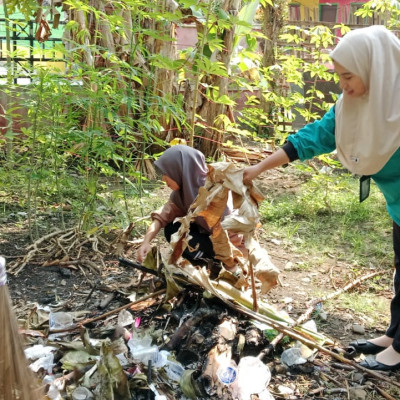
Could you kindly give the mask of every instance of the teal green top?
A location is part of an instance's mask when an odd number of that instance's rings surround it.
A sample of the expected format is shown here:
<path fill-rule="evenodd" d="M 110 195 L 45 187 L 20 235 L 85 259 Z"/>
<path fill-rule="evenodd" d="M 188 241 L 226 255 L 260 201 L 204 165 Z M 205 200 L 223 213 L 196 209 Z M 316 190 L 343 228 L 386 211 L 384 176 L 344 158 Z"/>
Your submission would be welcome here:
<path fill-rule="evenodd" d="M 289 136 L 288 141 L 292 143 L 296 150 L 301 161 L 303 161 L 319 155 L 331 152 L 336 149 L 335 134 L 335 107 L 332 107 L 323 117 L 322 119 L 307 125 L 303 128 L 299 130 L 296 134 Z M 379 172 L 371 176 L 383 194 L 386 200 L 388 213 L 395 222 L 400 226 L 400 147 Z"/>

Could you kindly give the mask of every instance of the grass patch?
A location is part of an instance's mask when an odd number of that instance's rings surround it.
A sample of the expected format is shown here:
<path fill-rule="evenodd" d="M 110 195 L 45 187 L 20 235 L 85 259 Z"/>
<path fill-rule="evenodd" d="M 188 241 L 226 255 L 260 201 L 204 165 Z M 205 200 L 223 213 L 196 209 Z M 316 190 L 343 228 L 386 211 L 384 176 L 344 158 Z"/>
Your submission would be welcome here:
<path fill-rule="evenodd" d="M 392 222 L 386 211 L 385 200 L 376 186 L 372 184 L 370 197 L 361 204 L 358 199 L 359 180 L 348 174 L 336 175 L 315 174 L 315 171 L 294 191 L 280 190 L 278 194 L 267 194 L 265 200 L 261 205 L 260 210 L 263 226 L 268 235 L 272 232 L 282 240 L 293 251 L 301 255 L 307 254 L 311 258 L 319 258 L 323 255 L 330 255 L 347 263 L 362 266 L 392 264 L 393 253 L 391 236 L 392 232 Z M 287 171 L 288 179 L 293 171 Z"/>
<path fill-rule="evenodd" d="M 330 314 L 340 313 L 341 314 L 347 310 L 359 320 L 366 329 L 375 329 L 381 326 L 384 330 L 388 325 L 390 316 L 388 312 L 389 305 L 389 301 L 383 297 L 373 296 L 369 293 L 355 293 L 344 293 L 332 300 L 330 300 L 324 303 L 324 309 Z"/>

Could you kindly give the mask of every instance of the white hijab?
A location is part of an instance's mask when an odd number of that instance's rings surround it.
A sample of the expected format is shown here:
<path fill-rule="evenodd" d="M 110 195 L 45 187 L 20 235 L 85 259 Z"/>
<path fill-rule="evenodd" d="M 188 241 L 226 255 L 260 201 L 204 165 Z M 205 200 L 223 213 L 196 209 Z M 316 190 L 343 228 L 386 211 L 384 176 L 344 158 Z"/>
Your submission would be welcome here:
<path fill-rule="evenodd" d="M 359 76 L 367 88 L 367 94 L 358 98 L 350 98 L 344 93 L 337 103 L 335 112 L 336 132 L 336 145 L 339 158 L 343 165 L 353 173 L 359 175 L 371 175 L 380 171 L 400 146 L 400 42 L 395 35 L 382 26 L 373 26 L 351 31 L 342 38 L 337 46 L 331 53 L 332 59 L 354 74 Z"/>

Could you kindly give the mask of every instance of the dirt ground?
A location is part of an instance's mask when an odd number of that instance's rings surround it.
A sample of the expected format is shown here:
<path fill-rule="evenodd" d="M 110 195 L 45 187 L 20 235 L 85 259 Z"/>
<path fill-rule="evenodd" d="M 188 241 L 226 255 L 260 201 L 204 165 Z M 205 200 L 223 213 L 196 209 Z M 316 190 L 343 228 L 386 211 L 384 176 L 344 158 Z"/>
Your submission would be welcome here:
<path fill-rule="evenodd" d="M 139 281 L 139 272 L 130 268 L 119 265 L 117 256 L 107 252 L 107 247 L 98 245 L 104 253 L 100 274 L 83 266 L 65 264 L 43 267 L 43 260 L 33 258 L 17 275 L 9 274 L 9 288 L 18 317 L 24 321 L 34 304 L 49 305 L 64 311 L 84 311 L 86 318 L 96 316 L 117 308 L 127 303 L 127 295 L 132 293 Z M 311 261 L 290 252 L 270 235 L 267 240 L 263 239 L 263 245 L 268 249 L 271 259 L 281 271 L 280 284 L 266 295 L 266 299 L 278 308 L 285 309 L 294 320 L 304 313 L 317 293 L 331 294 L 347 284 L 350 276 L 348 272 L 349 266 L 331 259 L 309 272 L 296 267 L 298 262 Z M 386 327 L 388 315 L 383 315 L 378 325 L 359 335 L 353 332 L 353 325 L 357 323 L 363 326 L 365 321 L 356 316 L 351 308 L 338 308 L 329 310 L 325 320 L 317 319 L 318 329 L 336 342 L 338 346 L 345 348 L 349 342 L 355 338 L 367 338 L 382 334 Z M 13 265 L 26 254 L 29 241 L 27 233 L 27 222 L 25 216 L 16 212 L 11 215 L 6 215 L 2 218 L 0 232 L 0 253 L 6 258 L 9 265 Z M 292 181 L 278 172 L 274 172 L 262 177 L 259 183 L 262 190 L 275 190 L 279 187 L 294 191 L 299 184 L 298 177 L 293 177 Z M 311 374 L 301 374 L 290 377 L 292 384 L 303 384 L 304 380 L 312 379 Z M 146 279 L 139 290 L 145 294 L 154 289 L 152 279 Z M 386 291 L 380 291 L 378 295 L 386 302 L 388 312 L 391 295 L 389 283 Z M 327 399 L 357 398 L 338 394 L 310 397 L 306 398 Z M 380 398 L 375 391 L 373 397 L 369 391 L 365 399 Z M 354 289 L 362 291 L 368 283 L 367 281 Z M 160 196 L 168 196 L 167 189 L 160 189 Z M 88 244 L 84 249 L 89 255 L 92 249 Z M 113 297 L 103 309 L 101 303 Z M 303 398 L 295 395 L 287 397 L 283 396 L 275 398 Z M 166 246 L 163 240 L 159 238 L 160 247 Z M 134 260 L 134 247 L 130 256 Z"/>

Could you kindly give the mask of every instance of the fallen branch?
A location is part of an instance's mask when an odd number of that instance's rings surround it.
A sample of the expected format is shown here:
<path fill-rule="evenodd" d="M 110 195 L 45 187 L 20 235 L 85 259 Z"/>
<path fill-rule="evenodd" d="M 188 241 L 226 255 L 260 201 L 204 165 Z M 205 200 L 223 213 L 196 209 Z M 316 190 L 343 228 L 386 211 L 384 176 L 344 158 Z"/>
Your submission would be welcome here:
<path fill-rule="evenodd" d="M 28 252 L 24 257 L 21 263 L 16 262 L 9 266 L 8 271 L 10 273 L 16 276 L 19 274 L 19 273 L 25 266 L 40 250 L 38 246 L 45 241 L 53 238 L 61 233 L 63 231 L 57 230 L 45 236 L 44 236 L 33 243 L 27 247 Z"/>
<path fill-rule="evenodd" d="M 151 269 L 145 267 L 140 264 L 133 262 L 132 261 L 125 258 L 120 257 L 119 259 L 119 263 L 120 265 L 132 267 L 141 271 L 142 272 L 157 276 L 159 276 L 159 275 L 158 271 Z"/>
<path fill-rule="evenodd" d="M 132 222 L 131 222 L 126 229 L 125 229 L 113 240 L 109 246 L 109 251 L 118 256 L 122 256 L 129 241 L 129 239 L 132 233 L 132 231 L 135 226 L 136 225 Z"/>
<path fill-rule="evenodd" d="M 311 300 L 308 304 L 311 304 L 304 313 L 297 319 L 295 323 L 289 326 L 294 327 L 300 325 L 308 320 L 318 304 L 331 299 L 338 296 L 343 293 L 351 289 L 362 282 L 375 276 L 383 273 L 383 271 L 377 271 L 367 274 L 354 280 L 343 287 L 328 295 L 321 298 Z M 284 336 L 285 334 L 281 333 L 271 341 L 271 346 L 267 349 L 260 353 L 259 358 L 261 359 L 270 352 L 274 349 Z"/>
<path fill-rule="evenodd" d="M 386 272 L 384 271 L 376 271 L 371 273 L 370 273 L 360 277 L 350 282 L 342 288 L 337 290 L 334 292 L 326 296 L 320 298 L 314 299 L 309 302 L 310 305 L 308 310 L 306 310 L 306 314 L 311 308 L 311 313 L 317 304 L 331 299 L 351 289 L 366 280 L 378 275 L 384 274 Z"/>
<path fill-rule="evenodd" d="M 387 400 L 397 400 L 385 391 L 379 387 L 375 385 L 374 386 L 374 387 L 380 395 L 386 399 Z"/>
<path fill-rule="evenodd" d="M 46 258 L 46 261 L 41 263 L 43 266 L 58 265 L 67 265 L 82 264 L 92 272 L 98 275 L 101 271 L 95 262 L 87 256 L 80 254 L 84 251 L 87 254 L 87 244 L 90 244 L 93 251 L 99 257 L 99 262 L 104 264 L 103 261 L 104 253 L 100 251 L 98 247 L 99 241 L 103 243 L 103 238 L 79 232 L 79 228 L 75 227 L 63 231 L 57 230 L 42 237 L 27 247 L 27 253 L 23 258 L 21 262 L 17 260 L 10 264 L 9 272 L 16 276 L 20 273 L 23 268 L 29 263 L 36 264 L 34 259 L 39 257 Z"/>

